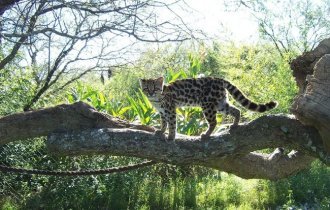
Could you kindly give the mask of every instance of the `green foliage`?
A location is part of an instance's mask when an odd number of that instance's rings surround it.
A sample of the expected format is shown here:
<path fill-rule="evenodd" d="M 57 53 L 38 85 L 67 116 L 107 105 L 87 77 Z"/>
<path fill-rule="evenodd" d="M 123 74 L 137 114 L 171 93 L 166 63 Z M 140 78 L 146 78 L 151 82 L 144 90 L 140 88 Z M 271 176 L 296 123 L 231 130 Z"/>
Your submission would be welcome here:
<path fill-rule="evenodd" d="M 294 97 L 298 91 L 290 69 L 289 64 L 278 55 L 273 47 L 265 45 L 255 47 L 247 46 L 237 47 L 230 46 L 224 49 L 219 58 L 219 62 L 223 64 L 224 68 L 225 77 L 231 81 L 245 93 L 249 98 L 258 102 L 266 102 L 271 100 L 275 100 L 279 102 L 279 107 L 269 112 L 272 113 L 288 113 Z M 247 112 L 243 109 L 243 115 L 250 119 L 259 116 L 257 113 Z"/>
<path fill-rule="evenodd" d="M 165 82 L 167 83 L 171 83 L 179 79 L 183 79 L 188 78 L 188 76 L 184 70 L 180 69 L 179 71 L 175 72 L 173 69 L 169 68 L 166 72 L 164 76 Z"/>
<path fill-rule="evenodd" d="M 42 85 L 39 80 L 37 73 L 37 69 L 33 67 L 27 67 L 21 68 L 15 65 L 7 65 L 5 69 L 0 70 L 0 116 L 23 111 L 23 107 L 30 102 L 35 95 L 37 91 Z M 33 108 L 44 107 L 50 106 L 55 104 L 59 101 L 61 101 L 61 95 L 53 93 L 51 94 L 47 94 L 43 97 L 38 100 L 33 106 Z M 51 87 L 49 91 L 53 89 Z M 56 86 L 54 84 L 54 89 Z"/>
<path fill-rule="evenodd" d="M 136 93 L 136 97 L 135 98 L 128 96 L 127 97 L 128 103 L 129 101 L 130 106 L 134 113 L 138 116 L 141 123 L 144 124 L 148 125 L 150 124 L 154 114 L 153 108 L 147 97 L 143 94 L 143 93 L 139 88 L 139 92 Z"/>
<path fill-rule="evenodd" d="M 18 209 L 18 208 L 14 202 L 13 201 L 12 202 L 10 198 L 6 198 L 6 199 L 2 201 L 0 199 L 0 206 L 2 210 L 13 210 Z"/>
<path fill-rule="evenodd" d="M 78 81 L 75 87 L 73 87 L 69 90 L 68 90 L 65 98 L 68 103 L 72 103 L 80 101 L 84 101 L 94 107 L 100 111 L 106 112 L 115 117 L 126 118 L 130 120 L 135 116 L 131 113 L 129 113 L 131 107 L 121 101 L 116 100 L 111 96 L 109 92 L 101 91 L 94 87 L 90 85 L 84 85 Z"/>
<path fill-rule="evenodd" d="M 189 135 L 197 135 L 201 133 L 207 128 L 207 124 L 203 118 L 203 114 L 200 108 L 195 108 L 183 107 L 185 108 L 181 108 L 177 109 L 177 131 L 184 134 Z"/>
<path fill-rule="evenodd" d="M 165 81 L 167 83 L 171 83 L 175 81 L 176 80 L 181 79 L 192 78 L 196 78 L 201 75 L 205 75 L 206 72 L 201 68 L 202 66 L 202 62 L 201 58 L 197 55 L 195 55 L 192 53 L 188 53 L 187 56 L 187 60 L 189 63 L 189 64 L 186 69 L 180 68 L 182 69 L 174 70 L 173 68 L 169 67 L 166 71 L 164 75 Z"/>
<path fill-rule="evenodd" d="M 19 110 L 21 111 L 22 107 L 26 104 L 33 94 L 33 90 L 36 85 L 33 81 L 33 76 L 32 72 L 30 68 L 19 70 L 12 66 L 11 66 L 1 71 L 0 76 L 0 104 L 1 102 L 0 111 L 0 116 L 15 112 Z"/>

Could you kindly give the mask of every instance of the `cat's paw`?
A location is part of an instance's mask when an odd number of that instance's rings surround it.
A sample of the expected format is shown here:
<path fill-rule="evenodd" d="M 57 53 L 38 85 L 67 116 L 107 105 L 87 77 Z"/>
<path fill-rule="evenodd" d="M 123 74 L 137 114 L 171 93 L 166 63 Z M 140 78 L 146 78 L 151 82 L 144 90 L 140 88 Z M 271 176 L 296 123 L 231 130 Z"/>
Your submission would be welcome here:
<path fill-rule="evenodd" d="M 154 130 L 154 135 L 158 135 L 156 136 L 160 135 L 164 135 L 164 132 L 160 130 L 156 130 L 155 132 Z"/>
<path fill-rule="evenodd" d="M 203 133 L 202 135 L 201 133 L 201 141 L 205 141 L 209 140 L 210 135 L 207 135 Z"/>
<path fill-rule="evenodd" d="M 230 127 L 230 129 L 234 129 L 238 128 L 238 124 L 232 124 Z"/>
<path fill-rule="evenodd" d="M 163 131 L 159 130 L 156 130 L 154 133 L 154 135 L 160 138 L 160 139 L 165 141 L 166 139 L 166 137 Z"/>
<path fill-rule="evenodd" d="M 167 136 L 166 141 L 175 141 L 175 136 L 172 136 L 168 135 L 168 138 Z"/>

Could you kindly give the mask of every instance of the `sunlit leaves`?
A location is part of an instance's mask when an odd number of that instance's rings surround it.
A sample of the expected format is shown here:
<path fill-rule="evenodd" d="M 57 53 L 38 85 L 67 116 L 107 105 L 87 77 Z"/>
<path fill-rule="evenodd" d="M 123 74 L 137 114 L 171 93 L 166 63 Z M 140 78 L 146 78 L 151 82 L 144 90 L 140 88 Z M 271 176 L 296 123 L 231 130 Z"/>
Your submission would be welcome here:
<path fill-rule="evenodd" d="M 151 104 L 148 100 L 146 96 L 144 95 L 140 89 L 139 88 L 139 92 L 137 92 L 135 98 L 128 96 L 127 95 L 127 99 L 131 108 L 135 115 L 137 115 L 141 123 L 144 124 L 148 125 L 151 124 L 152 118 L 154 114 L 153 108 Z"/>

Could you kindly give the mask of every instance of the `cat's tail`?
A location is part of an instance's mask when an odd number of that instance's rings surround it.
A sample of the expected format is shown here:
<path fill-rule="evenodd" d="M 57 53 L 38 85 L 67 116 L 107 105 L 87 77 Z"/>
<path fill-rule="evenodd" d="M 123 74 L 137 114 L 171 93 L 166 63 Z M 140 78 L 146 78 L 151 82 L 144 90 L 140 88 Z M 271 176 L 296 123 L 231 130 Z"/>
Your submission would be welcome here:
<path fill-rule="evenodd" d="M 235 86 L 229 82 L 225 80 L 224 81 L 225 87 L 232 96 L 238 102 L 244 107 L 252 111 L 260 112 L 264 112 L 274 108 L 279 104 L 275 101 L 271 101 L 267 103 L 263 104 L 258 104 L 254 102 L 249 99 Z"/>

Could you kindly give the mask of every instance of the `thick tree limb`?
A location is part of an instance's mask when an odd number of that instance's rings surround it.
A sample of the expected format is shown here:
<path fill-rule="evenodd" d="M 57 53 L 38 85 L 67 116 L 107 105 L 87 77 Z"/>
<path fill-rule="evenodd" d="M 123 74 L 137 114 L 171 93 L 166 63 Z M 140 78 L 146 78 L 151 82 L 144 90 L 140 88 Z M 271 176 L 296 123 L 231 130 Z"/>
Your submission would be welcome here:
<path fill-rule="evenodd" d="M 252 152 L 246 155 L 238 156 L 233 155 L 220 159 L 209 164 L 210 167 L 234 174 L 243 178 L 258 178 L 265 179 L 276 180 L 294 175 L 302 170 L 310 167 L 310 163 L 315 159 L 312 157 L 297 151 L 292 151 L 288 154 L 284 154 L 277 148 L 273 153 L 269 154 L 265 154 L 254 152 Z"/>
<path fill-rule="evenodd" d="M 18 113 L 0 118 L 0 145 L 19 140 L 43 136 L 46 136 L 50 133 L 57 131 L 81 130 L 91 128 L 102 128 L 106 127 L 117 128 L 135 128 L 150 131 L 154 131 L 153 127 L 132 124 L 122 120 L 114 118 L 96 111 L 95 109 L 87 104 L 80 102 L 70 105 L 65 104 L 49 108 L 33 111 Z"/>
<path fill-rule="evenodd" d="M 277 179 L 289 176 L 308 167 L 314 158 L 318 158 L 329 165 L 329 158 L 323 150 L 321 138 L 316 130 L 310 127 L 302 125 L 299 121 L 287 116 L 265 116 L 246 124 L 242 124 L 238 128 L 224 131 L 211 137 L 208 141 L 201 141 L 199 137 L 192 137 L 179 135 L 176 142 L 164 142 L 160 137 L 153 134 L 154 129 L 148 126 L 134 125 L 98 112 L 86 104 L 80 102 L 70 105 L 61 105 L 50 108 L 11 115 L 0 119 L 0 143 L 4 144 L 13 141 L 41 136 L 49 135 L 47 145 L 50 152 L 57 155 L 105 154 L 140 157 L 161 162 L 183 165 L 199 165 L 229 172 L 245 178 L 256 178 Z M 264 154 L 253 152 L 260 149 L 282 147 L 298 150 L 287 155 L 277 150 L 271 154 Z"/>
<path fill-rule="evenodd" d="M 183 165 L 200 165 L 232 173 L 245 178 L 256 178 L 277 179 L 286 177 L 308 167 L 312 160 L 316 157 L 329 164 L 329 158 L 322 149 L 322 145 L 319 134 L 315 129 L 301 125 L 298 121 L 286 116 L 264 116 L 254 121 L 240 126 L 234 130 L 228 130 L 213 136 L 207 141 L 201 141 L 199 137 L 179 136 L 175 142 L 167 142 L 152 133 L 140 130 L 126 129 L 111 129 L 107 128 L 99 129 L 93 129 L 68 133 L 54 133 L 49 136 L 47 143 L 48 148 L 51 153 L 59 155 L 72 155 L 103 154 L 140 157 L 162 162 Z M 251 151 L 267 148 L 281 147 L 298 149 L 300 153 L 292 152 L 288 155 L 276 151 L 270 155 L 256 153 Z"/>

